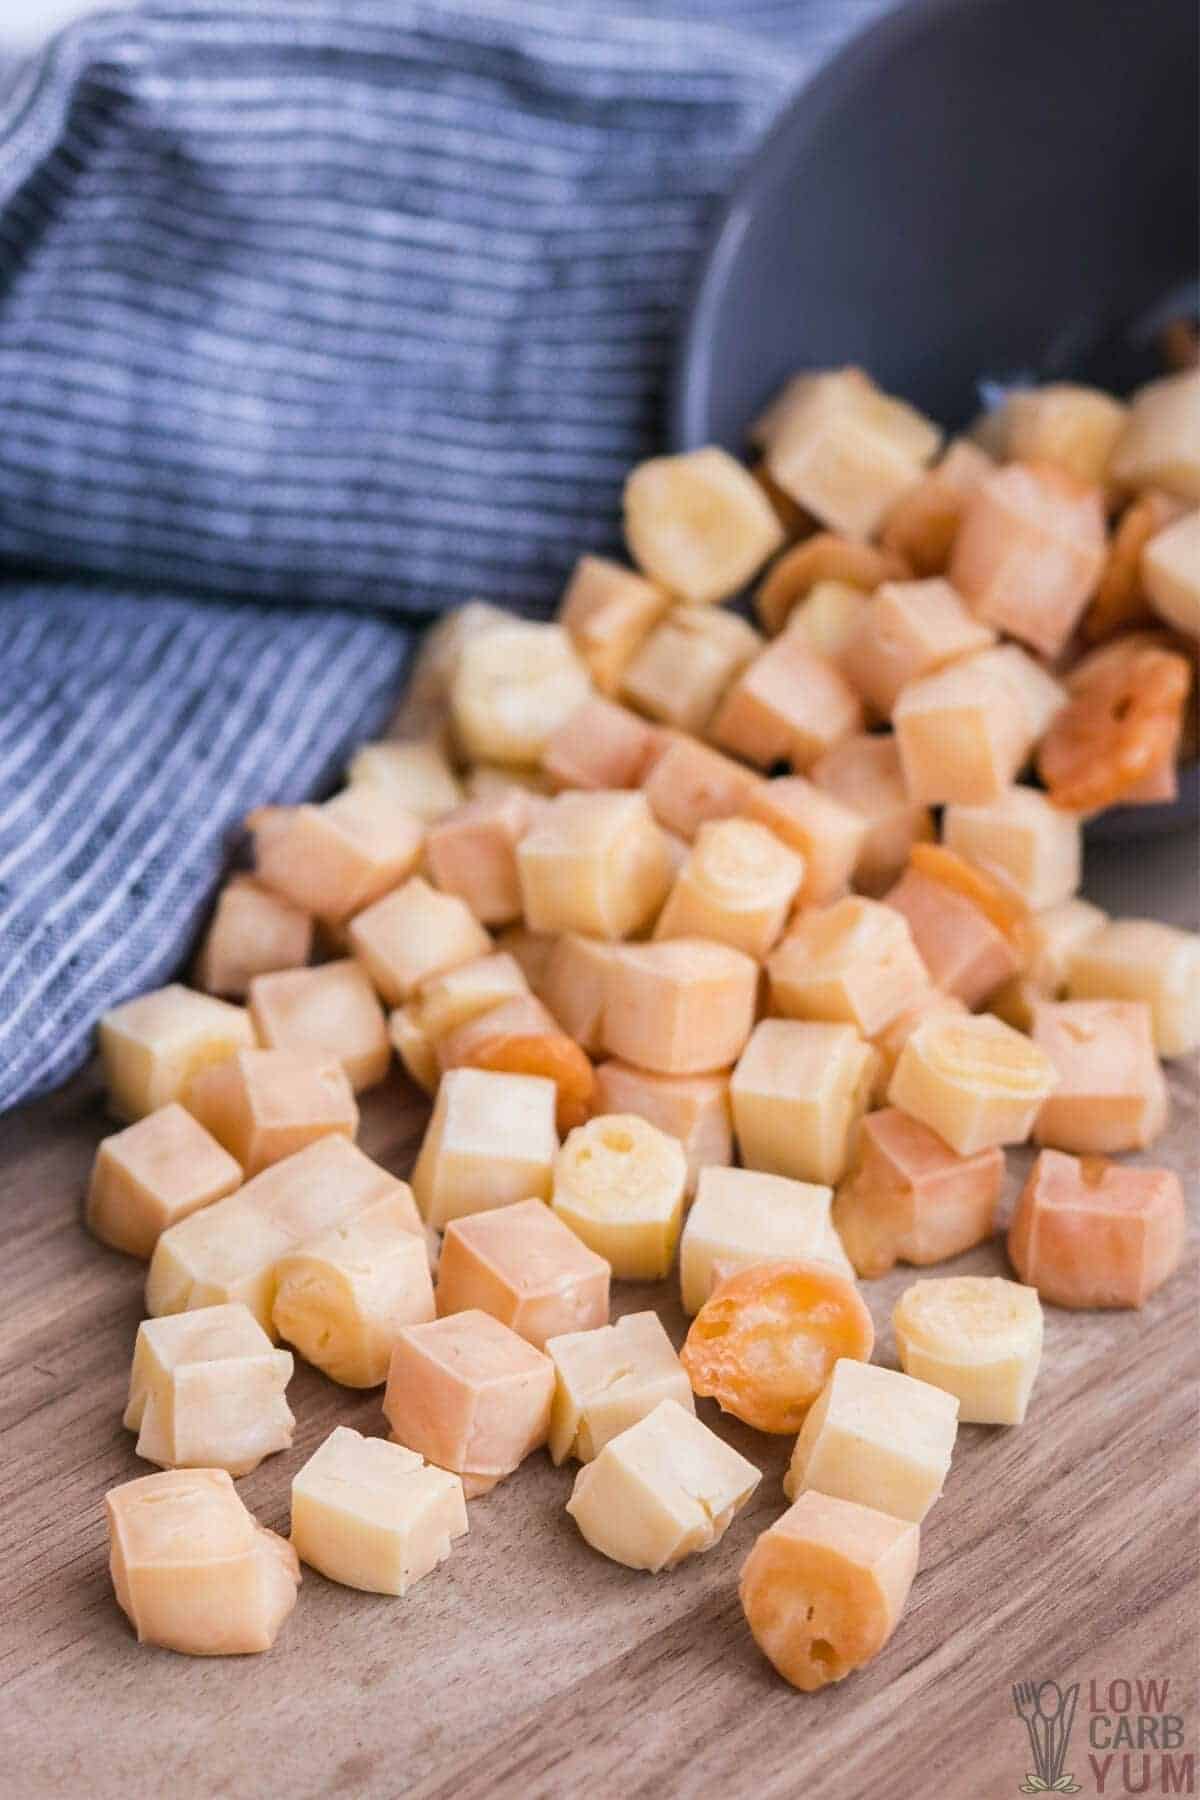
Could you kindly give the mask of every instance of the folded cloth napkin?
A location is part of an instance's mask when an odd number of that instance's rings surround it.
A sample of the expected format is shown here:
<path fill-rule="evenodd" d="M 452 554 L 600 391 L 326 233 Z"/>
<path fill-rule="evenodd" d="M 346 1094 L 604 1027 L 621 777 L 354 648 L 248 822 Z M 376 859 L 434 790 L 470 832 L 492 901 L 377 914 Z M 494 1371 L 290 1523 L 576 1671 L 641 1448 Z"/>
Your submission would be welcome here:
<path fill-rule="evenodd" d="M 418 620 L 475 593 L 532 613 L 549 611 L 578 552 L 616 547 L 619 487 L 628 464 L 660 443 L 662 382 L 706 228 L 743 155 L 799 77 L 882 0 L 212 0 L 102 14 L 76 24 L 4 84 L 0 115 L 0 1108 L 55 1085 L 83 1061 L 101 1010 L 172 975 L 197 930 L 237 820 L 251 803 L 295 799 L 328 783 L 352 742 L 385 722 Z"/>

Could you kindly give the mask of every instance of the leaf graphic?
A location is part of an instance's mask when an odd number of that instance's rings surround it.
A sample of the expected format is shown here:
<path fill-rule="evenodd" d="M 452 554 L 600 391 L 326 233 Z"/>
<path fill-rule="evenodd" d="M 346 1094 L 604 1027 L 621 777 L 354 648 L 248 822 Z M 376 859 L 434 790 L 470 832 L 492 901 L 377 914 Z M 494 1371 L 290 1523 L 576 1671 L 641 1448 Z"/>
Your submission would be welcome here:
<path fill-rule="evenodd" d="M 1049 1785 L 1040 1775 L 1029 1773 L 1024 1782 L 1020 1786 L 1020 1791 L 1024 1793 L 1044 1793 L 1049 1791 Z"/>
<path fill-rule="evenodd" d="M 1049 1791 L 1069 1793 L 1081 1792 L 1079 1784 L 1075 1782 L 1072 1775 L 1064 1774 L 1055 1781 Z"/>

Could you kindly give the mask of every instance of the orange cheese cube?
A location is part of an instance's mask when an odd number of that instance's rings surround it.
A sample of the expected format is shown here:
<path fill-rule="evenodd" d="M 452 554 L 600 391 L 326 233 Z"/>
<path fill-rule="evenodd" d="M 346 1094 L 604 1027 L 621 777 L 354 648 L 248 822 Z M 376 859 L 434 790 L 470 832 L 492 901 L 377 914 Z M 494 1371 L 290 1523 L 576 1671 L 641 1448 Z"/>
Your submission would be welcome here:
<path fill-rule="evenodd" d="M 812 783 L 867 822 L 852 873 L 855 886 L 875 896 L 888 887 L 904 869 L 913 843 L 931 840 L 935 834 L 930 809 L 909 799 L 895 738 L 889 734 L 861 734 L 848 737 L 829 749 L 808 772 Z"/>
<path fill-rule="evenodd" d="M 109 1109 L 118 1117 L 132 1122 L 182 1097 L 188 1082 L 201 1068 L 224 1059 L 240 1046 L 254 1044 L 256 1020 L 243 1008 L 173 983 L 123 1003 L 101 1016 L 98 1029 L 99 1050 L 108 1093 Z"/>
<path fill-rule="evenodd" d="M 804 876 L 804 858 L 784 845 L 767 827 L 741 818 L 702 824 L 656 924 L 654 938 L 702 937 L 726 943 L 757 959 L 764 957 L 779 937 Z"/>
<path fill-rule="evenodd" d="M 526 923 L 532 931 L 546 933 L 573 931 L 613 940 L 624 938 L 646 927 L 657 914 L 671 883 L 671 863 L 663 838 L 643 794 L 626 792 L 560 794 L 518 846 L 518 863 Z"/>
<path fill-rule="evenodd" d="M 688 737 L 670 734 L 665 737 L 644 778 L 641 788 L 659 825 L 689 842 L 703 823 L 728 818 L 744 811 L 751 795 L 762 785 L 760 778 L 745 767 Z"/>
<path fill-rule="evenodd" d="M 384 1013 L 364 969 L 353 959 L 342 959 L 304 970 L 285 971 L 254 978 L 250 992 L 250 1013 L 262 1044 L 270 1048 L 330 1056 L 339 1060 L 356 1092 L 376 1084 L 386 1076 L 391 1053 Z"/>
<path fill-rule="evenodd" d="M 1058 1071 L 1059 1084 L 1041 1107 L 1034 1126 L 1034 1141 L 1063 1150 L 1103 1153 L 1146 1148 L 1165 1127 L 1168 1111 L 1167 1088 L 1155 1050 L 1151 1014 L 1145 1002 L 1083 1001 L 1034 1003 L 1031 1035 Z"/>
<path fill-rule="evenodd" d="M 521 917 L 522 904 L 516 857 L 517 846 L 535 818 L 535 799 L 515 788 L 507 794 L 468 802 L 429 827 L 425 850 L 427 870 L 439 890 L 461 897 L 477 920 L 486 925 L 503 925 Z"/>
<path fill-rule="evenodd" d="M 614 1055 L 641 1068 L 668 1075 L 698 1074 L 729 1067 L 741 1052 L 753 1026 L 758 986 L 758 968 L 751 958 L 729 946 L 702 939 L 682 938 L 658 943 L 623 946 L 613 960 L 607 983 L 603 1029 L 607 1049 Z"/>
<path fill-rule="evenodd" d="M 709 733 L 720 746 L 765 769 L 782 760 L 803 771 L 834 743 L 862 728 L 862 708 L 854 691 L 834 664 L 811 649 L 804 635 L 788 628 L 764 651 L 753 659 L 731 686 L 713 720 Z"/>
<path fill-rule="evenodd" d="M 926 577 L 943 574 L 948 566 L 968 495 L 995 466 L 991 456 L 968 439 L 959 439 L 950 444 L 941 460 L 895 502 L 883 523 L 879 539 L 882 549 L 906 561 L 916 575 Z"/>
<path fill-rule="evenodd" d="M 262 883 L 328 924 L 339 925 L 405 879 L 418 864 L 425 827 L 386 787 L 357 783 L 323 804 L 281 809 L 254 831 L 256 872 Z"/>
<path fill-rule="evenodd" d="M 659 740 L 655 728 L 629 710 L 595 694 L 575 709 L 548 740 L 542 755 L 542 768 L 555 789 L 614 790 L 638 788 Z"/>
<path fill-rule="evenodd" d="M 1032 909 L 1042 909 L 1066 902 L 1079 886 L 1082 872 L 1082 836 L 1079 816 L 1056 808 L 1040 790 L 1017 785 L 990 802 L 973 806 L 959 804 L 947 807 L 943 822 L 943 840 L 947 846 L 1015 892 Z"/>
<path fill-rule="evenodd" d="M 889 715 L 902 689 L 909 683 L 994 642 L 994 632 L 974 618 L 954 588 L 942 577 L 917 581 L 884 583 L 868 602 L 854 636 L 843 655 L 842 666 L 849 683 L 883 716 Z"/>
<path fill-rule="evenodd" d="M 782 776 L 762 783 L 753 791 L 743 809 L 747 816 L 764 825 L 804 858 L 805 870 L 799 898 L 802 905 L 814 905 L 839 897 L 848 885 L 867 837 L 867 823 L 863 816 L 802 776 Z"/>
<path fill-rule="evenodd" d="M 724 450 L 711 446 L 683 454 L 657 457 L 639 464 L 626 479 L 624 494 L 625 537 L 635 561 L 658 585 L 696 605 L 726 599 L 746 584 L 785 538 L 770 502 L 747 470 Z"/>
<path fill-rule="evenodd" d="M 921 1266 L 938 1263 L 969 1249 L 991 1237 L 1006 1166 L 1003 1151 L 994 1145 L 966 1157 L 956 1153 L 929 1127 L 891 1106 L 866 1116 L 858 1134 L 854 1169 L 839 1188 L 833 1207 L 833 1222 L 858 1275 L 873 1278 L 886 1274 L 898 1260 Z"/>
<path fill-rule="evenodd" d="M 667 726 L 700 734 L 730 683 L 763 646 L 759 633 L 736 613 L 708 606 L 675 606 L 651 632 L 625 670 L 621 689 L 622 697 L 641 712 Z"/>
<path fill-rule="evenodd" d="M 198 1072 L 184 1093 L 187 1109 L 240 1162 L 246 1179 L 319 1138 L 334 1132 L 354 1139 L 359 1120 L 352 1086 L 340 1061 L 332 1055 L 282 1049 L 239 1051 L 225 1061 Z"/>
<path fill-rule="evenodd" d="M 1173 1171 L 1114 1165 L 1098 1158 L 1079 1159 L 1053 1149 L 1040 1152 L 1020 1196 L 1008 1236 L 1009 1255 L 1022 1281 L 1037 1289 L 1043 1299 L 1066 1308 L 1140 1308 L 1179 1266 L 1186 1238 L 1186 1212 L 1180 1180 Z"/>
<path fill-rule="evenodd" d="M 681 1143 L 687 1163 L 685 1195 L 694 1193 L 700 1171 L 710 1165 L 729 1165 L 733 1152 L 728 1072 L 686 1076 L 656 1074 L 613 1059 L 600 1064 L 595 1070 L 594 1115 L 629 1114 L 642 1118 Z"/>
<path fill-rule="evenodd" d="M 855 1025 L 863 1036 L 872 1036 L 915 1001 L 930 983 L 929 973 L 915 947 L 906 919 L 891 906 L 853 895 L 827 907 L 801 913 L 778 948 L 771 954 L 767 965 L 774 1011 L 790 1018 L 847 1021 Z"/>
<path fill-rule="evenodd" d="M 1110 479 L 1129 489 L 1156 487 L 1193 503 L 1200 502 L 1200 371 L 1193 370 L 1148 383 L 1133 396 L 1128 421 L 1108 464 Z"/>
<path fill-rule="evenodd" d="M 254 975 L 305 966 L 311 958 L 314 924 L 310 915 L 247 875 L 235 875 L 226 882 L 218 897 L 216 908 L 197 957 L 195 976 L 197 987 L 208 993 L 236 999 L 244 998 Z"/>
<path fill-rule="evenodd" d="M 646 636 L 671 603 L 669 594 L 630 569 L 597 556 L 585 555 L 578 560 L 562 599 L 559 618 L 601 692 L 611 696 L 618 691 L 624 670 Z"/>
<path fill-rule="evenodd" d="M 554 1082 L 541 1077 L 459 1067 L 443 1077 L 412 1176 L 412 1187 L 425 1222 L 441 1229 L 453 1219 L 532 1197 L 550 1199 L 553 1161 L 559 1147 L 554 1118 L 557 1094 Z"/>
<path fill-rule="evenodd" d="M 830 1186 L 840 1180 L 849 1162 L 854 1133 L 870 1099 L 876 1056 L 851 1025 L 767 1019 L 757 1025 L 733 1073 L 730 1090 L 736 1138 L 746 1167 Z"/>
<path fill-rule="evenodd" d="M 89 1229 L 99 1240 L 129 1254 L 148 1259 L 161 1233 L 182 1219 L 232 1193 L 242 1183 L 242 1167 L 179 1103 L 173 1102 L 150 1113 L 122 1131 L 103 1139 L 98 1146 L 88 1189 L 85 1217 Z"/>
<path fill-rule="evenodd" d="M 387 1004 L 400 1005 L 424 981 L 445 970 L 487 954 L 492 947 L 490 937 L 461 896 L 438 891 L 420 876 L 416 876 L 353 919 L 349 931 L 351 948 Z"/>
<path fill-rule="evenodd" d="M 911 866 L 885 898 L 885 904 L 899 912 L 908 923 L 914 944 L 934 984 L 948 994 L 958 997 L 969 1007 L 979 1006 L 988 994 L 1019 972 L 1019 959 L 1012 942 L 970 899 Z"/>
<path fill-rule="evenodd" d="M 437 1309 L 440 1316 L 476 1309 L 489 1313 L 540 1350 L 548 1339 L 564 1333 L 592 1331 L 608 1324 L 610 1266 L 589 1248 L 538 1199 L 530 1199 L 448 1223 L 438 1269 Z"/>

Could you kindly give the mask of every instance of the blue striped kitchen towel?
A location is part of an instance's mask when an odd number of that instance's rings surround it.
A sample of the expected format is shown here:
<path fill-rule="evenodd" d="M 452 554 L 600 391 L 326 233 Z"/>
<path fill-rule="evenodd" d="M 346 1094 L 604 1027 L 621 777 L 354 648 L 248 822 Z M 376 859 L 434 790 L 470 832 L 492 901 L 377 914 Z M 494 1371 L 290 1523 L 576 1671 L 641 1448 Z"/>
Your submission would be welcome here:
<path fill-rule="evenodd" d="M 0 90 L 0 1108 L 54 1086 L 84 1060 L 98 1013 L 177 969 L 208 903 L 233 825 L 253 802 L 300 797 L 331 779 L 350 744 L 383 723 L 402 677 L 414 622 L 475 593 L 532 612 L 549 610 L 579 550 L 615 546 L 619 484 L 629 463 L 658 444 L 663 376 L 709 219 L 745 152 L 798 79 L 883 0 L 215 0 L 100 14 L 71 27 Z"/>

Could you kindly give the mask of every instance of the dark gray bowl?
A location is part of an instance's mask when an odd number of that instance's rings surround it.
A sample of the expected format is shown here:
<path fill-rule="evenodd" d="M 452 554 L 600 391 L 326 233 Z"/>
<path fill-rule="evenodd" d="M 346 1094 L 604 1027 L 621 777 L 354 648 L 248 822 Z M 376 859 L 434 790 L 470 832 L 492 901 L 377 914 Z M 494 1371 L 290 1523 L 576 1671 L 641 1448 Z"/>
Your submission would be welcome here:
<path fill-rule="evenodd" d="M 672 398 L 671 433 L 678 449 L 715 441 L 741 451 L 747 422 L 796 368 L 854 362 L 952 428 L 978 411 L 981 381 L 1021 376 L 1085 378 L 1122 392 L 1159 371 L 1152 340 L 1158 323 L 1195 293 L 1200 177 L 1197 152 L 1198 18 L 1194 0 L 914 0 L 865 31 L 803 87 L 750 163 L 718 221 L 683 339 Z M 1200 769 L 1190 766 L 1177 803 L 1105 814 L 1102 831 L 1141 835 L 1200 816 Z"/>

